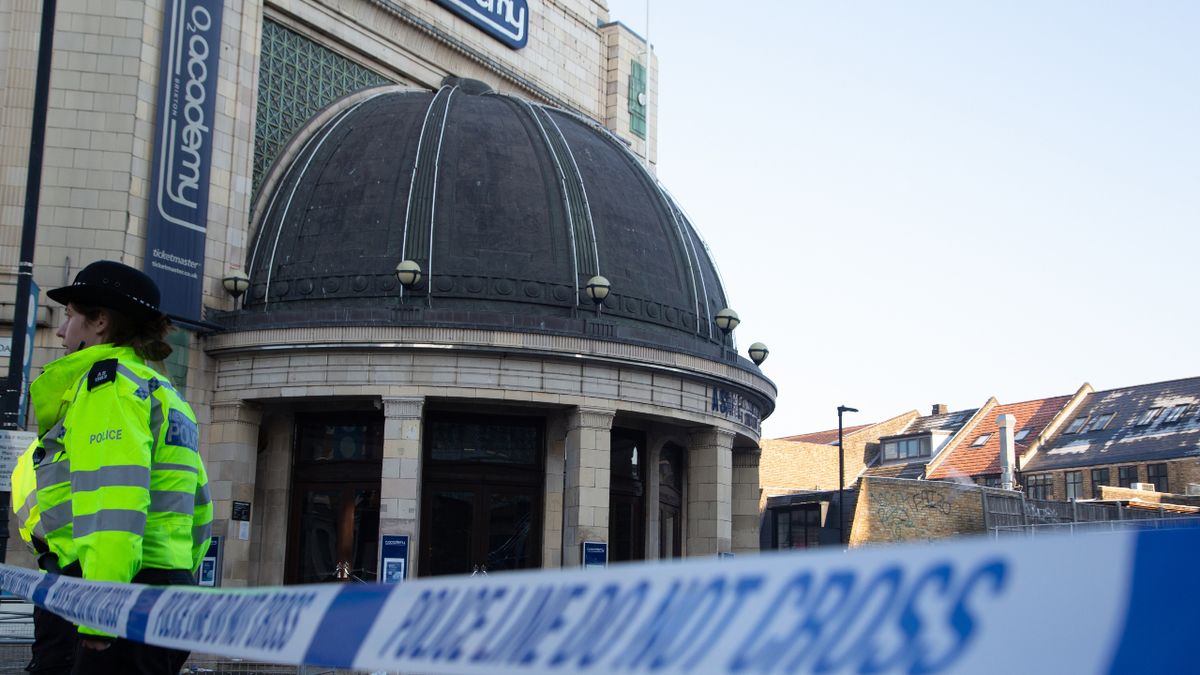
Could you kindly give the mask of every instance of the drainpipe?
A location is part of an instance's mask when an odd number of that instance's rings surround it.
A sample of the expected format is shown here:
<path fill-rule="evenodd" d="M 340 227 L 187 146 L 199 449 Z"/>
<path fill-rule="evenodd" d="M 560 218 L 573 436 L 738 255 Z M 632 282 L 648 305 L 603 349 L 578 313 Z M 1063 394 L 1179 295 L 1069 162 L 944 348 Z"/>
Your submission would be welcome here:
<path fill-rule="evenodd" d="M 1014 432 L 1016 421 L 1013 415 L 1005 414 L 997 417 L 997 423 L 999 428 L 1001 481 L 1001 487 L 1006 490 L 1012 490 L 1014 483 L 1015 449 Z"/>

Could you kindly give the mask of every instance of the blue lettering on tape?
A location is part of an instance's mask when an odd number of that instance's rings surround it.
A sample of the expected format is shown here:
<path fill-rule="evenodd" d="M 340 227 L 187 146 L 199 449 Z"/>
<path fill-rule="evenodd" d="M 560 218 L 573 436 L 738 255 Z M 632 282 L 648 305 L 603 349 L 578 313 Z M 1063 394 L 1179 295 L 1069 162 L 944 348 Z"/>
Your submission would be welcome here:
<path fill-rule="evenodd" d="M 225 645 L 269 651 L 280 651 L 291 641 L 303 611 L 315 602 L 317 594 L 311 591 L 280 592 L 232 595 L 201 591 L 172 594 L 164 603 L 154 629 L 148 637 L 200 643 L 215 646 Z"/>
<path fill-rule="evenodd" d="M 642 580 L 632 587 L 623 590 L 620 583 L 609 583 L 596 593 L 582 620 L 566 635 L 559 648 L 547 662 L 549 666 L 558 667 L 569 664 L 581 669 L 587 668 L 602 658 L 606 649 L 629 624 L 640 611 L 650 588 L 649 582 Z"/>
<path fill-rule="evenodd" d="M 450 609 L 458 595 L 457 591 L 440 589 L 436 591 L 426 590 L 421 592 L 411 608 L 381 648 L 380 655 L 389 654 L 391 658 L 399 659 L 406 656 L 410 658 L 419 658 L 424 651 L 423 643 L 431 637 L 440 619 L 448 614 Z"/>
<path fill-rule="evenodd" d="M 112 584 L 93 584 L 60 578 L 58 582 L 47 595 L 46 604 L 49 609 L 70 619 L 79 624 L 93 628 L 112 632 L 116 630 L 125 614 L 126 604 L 142 587 Z"/>
<path fill-rule="evenodd" d="M 32 597 L 34 590 L 42 579 L 42 575 L 31 570 L 5 566 L 0 569 L 0 587 L 9 592 L 27 598 Z"/>
<path fill-rule="evenodd" d="M 511 626 L 507 631 L 497 634 L 492 643 L 482 648 L 471 657 L 471 661 L 511 665 L 516 664 L 527 665 L 537 660 L 539 644 L 551 634 L 559 631 L 566 625 L 563 615 L 569 605 L 586 592 L 586 585 L 570 585 L 566 586 L 544 586 L 536 588 L 522 608 L 521 612 L 512 615 Z"/>
<path fill-rule="evenodd" d="M 911 583 L 899 566 L 887 566 L 865 579 L 853 570 L 836 570 L 818 579 L 806 570 L 792 577 L 732 655 L 728 663 L 729 672 L 785 672 L 808 671 L 819 673 L 842 671 L 873 673 L 896 670 L 912 673 L 936 673 L 948 669 L 961 656 L 974 635 L 977 621 L 971 610 L 986 596 L 997 596 L 1005 587 L 1009 565 L 999 558 L 984 561 L 962 575 L 963 582 L 955 584 L 955 569 L 951 563 L 940 563 L 921 571 Z M 901 645 L 884 657 L 875 642 L 885 626 L 891 626 L 901 638 Z M 941 654 L 931 654 L 930 631 L 949 635 L 950 644 Z M 918 607 L 939 610 L 933 621 L 918 612 Z"/>
<path fill-rule="evenodd" d="M 1107 551 L 1134 544 L 1135 536 L 1078 537 L 1069 543 L 1056 539 L 950 543 L 935 550 L 896 547 L 894 560 L 881 548 L 867 553 L 753 556 L 730 563 L 687 562 L 679 565 L 642 565 L 590 573 L 548 571 L 491 578 L 420 580 L 396 586 L 356 585 L 335 591 L 310 586 L 212 591 L 89 582 L 0 565 L 0 587 L 32 599 L 73 621 L 155 644 L 284 663 L 436 674 L 471 672 L 676 672 L 698 670 L 739 673 L 942 673 L 984 669 L 1006 657 L 1012 644 L 1003 631 L 1016 607 L 1048 593 L 1093 603 L 1059 651 L 1040 653 L 1062 671 L 1098 633 L 1122 635 L 1117 664 L 1131 665 L 1136 655 L 1155 643 L 1171 652 L 1154 661 L 1157 673 L 1187 670 L 1186 630 L 1180 627 L 1165 644 L 1158 633 L 1121 628 L 1128 596 L 1113 588 L 1123 575 L 1162 575 L 1163 561 L 1200 548 L 1200 531 L 1164 532 L 1152 557 L 1138 558 L 1136 568 L 1122 555 L 1090 555 L 1077 566 L 1052 565 L 1074 550 Z M 1040 632 L 1055 627 L 1053 617 L 1026 617 L 1025 627 Z M 1182 605 L 1196 601 L 1198 585 L 1176 584 Z M 1104 655 L 1095 655 L 1084 671 L 1105 668 Z M 1187 567 L 1183 560 L 1169 573 L 1186 577 Z M 1042 640 L 1040 650 L 1059 649 L 1059 644 Z"/>

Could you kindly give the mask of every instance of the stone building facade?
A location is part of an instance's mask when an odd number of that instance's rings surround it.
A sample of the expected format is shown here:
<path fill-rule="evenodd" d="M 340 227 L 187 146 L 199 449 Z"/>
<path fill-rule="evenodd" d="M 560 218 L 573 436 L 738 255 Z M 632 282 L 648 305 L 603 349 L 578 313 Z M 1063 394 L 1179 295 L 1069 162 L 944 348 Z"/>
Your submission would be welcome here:
<path fill-rule="evenodd" d="M 583 541 L 607 542 L 611 561 L 757 550 L 759 423 L 774 407 L 775 387 L 714 323 L 728 301 L 699 234 L 654 178 L 658 68 L 643 39 L 610 17 L 602 0 L 551 0 L 505 3 L 525 45 L 515 48 L 454 10 L 455 0 L 215 0 L 207 5 L 220 19 L 206 224 L 196 293 L 203 311 L 175 336 L 176 352 L 165 367 L 196 410 L 224 552 L 223 584 L 233 586 L 378 576 L 378 547 L 384 534 L 410 537 L 409 576 L 579 564 Z M 72 0 L 58 4 L 34 279 L 43 290 L 63 284 L 88 262 L 107 257 L 149 270 L 165 16 L 175 5 L 164 0 Z M 0 266 L 10 280 L 16 272 L 37 50 L 38 2 L 0 1 L 0 90 L 5 112 L 0 134 Z M 62 310 L 42 308 L 32 371 L 61 354 L 53 334 Z M 394 271 L 401 260 L 419 263 L 422 279 L 406 287 Z M 612 280 L 611 293 L 594 305 L 588 294 L 593 275 Z M 250 505 L 248 533 L 235 518 L 235 503 Z M 226 282 L 247 276 L 244 296 L 227 293 Z"/>

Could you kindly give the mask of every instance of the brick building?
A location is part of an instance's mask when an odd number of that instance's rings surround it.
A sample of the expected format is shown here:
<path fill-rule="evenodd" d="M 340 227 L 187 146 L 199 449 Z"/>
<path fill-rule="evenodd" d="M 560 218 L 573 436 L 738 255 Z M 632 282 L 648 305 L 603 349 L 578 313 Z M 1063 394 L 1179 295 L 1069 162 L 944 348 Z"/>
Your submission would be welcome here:
<path fill-rule="evenodd" d="M 1200 378 L 1185 379 L 1086 393 L 1070 409 L 1056 435 L 1048 442 L 1030 449 L 1021 456 L 1022 482 L 1027 493 L 1045 499 L 1099 499 L 1102 486 L 1130 488 L 1136 484 L 1153 485 L 1156 492 L 1188 494 L 1192 485 L 1200 485 Z"/>
<path fill-rule="evenodd" d="M 983 531 L 981 513 L 979 488 L 1001 488 L 1002 447 L 998 418 L 1011 416 L 1015 487 L 1027 500 L 1064 502 L 1090 500 L 1121 503 L 1128 507 L 1188 512 L 1196 506 L 1185 496 L 1200 488 L 1200 377 L 1095 392 L 1087 383 L 1073 394 L 1008 404 L 990 398 L 980 408 L 952 411 L 937 405 L 927 417 L 913 413 L 893 419 L 904 422 L 886 430 L 883 425 L 866 425 L 853 428 L 854 448 L 847 434 L 847 517 L 856 529 L 846 537 L 850 544 L 930 538 Z M 774 440 L 764 441 L 760 479 L 764 490 L 763 547 L 771 548 L 838 542 L 828 529 L 837 525 L 836 490 L 837 452 L 836 430 Z M 912 506 L 926 497 L 923 509 Z M 882 483 L 875 479 L 907 479 Z"/>
<path fill-rule="evenodd" d="M 657 64 L 645 41 L 612 18 L 601 0 L 548 0 L 478 3 L 455 0 L 111 0 L 58 2 L 34 277 L 40 289 L 62 285 L 91 260 L 111 257 L 159 275 L 165 307 L 184 323 L 167 370 L 196 409 L 215 507 L 215 532 L 225 538 L 223 582 L 233 586 L 321 580 L 344 574 L 375 579 L 383 535 L 409 536 L 412 575 L 578 565 L 584 540 L 608 543 L 611 561 L 757 550 L 759 424 L 774 409 L 775 387 L 715 323 L 727 301 L 712 259 L 694 226 L 656 180 Z M 0 1 L 0 262 L 10 282 L 17 268 L 40 16 L 38 3 Z M 33 352 L 33 373 L 62 352 L 53 334 L 61 309 L 42 307 Z"/>

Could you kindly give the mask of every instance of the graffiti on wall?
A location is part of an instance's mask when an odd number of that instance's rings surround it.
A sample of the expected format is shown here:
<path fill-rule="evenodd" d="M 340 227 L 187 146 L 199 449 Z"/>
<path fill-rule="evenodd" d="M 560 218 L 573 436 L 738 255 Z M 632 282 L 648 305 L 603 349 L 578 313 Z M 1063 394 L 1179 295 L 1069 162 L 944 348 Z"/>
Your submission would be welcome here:
<path fill-rule="evenodd" d="M 914 494 L 896 493 L 882 491 L 873 495 L 871 507 L 876 522 L 880 527 L 885 539 L 894 541 L 915 539 L 915 530 L 923 520 L 923 515 L 931 511 L 945 515 L 949 515 L 951 511 L 951 503 L 948 495 L 933 489 L 924 489 Z"/>

